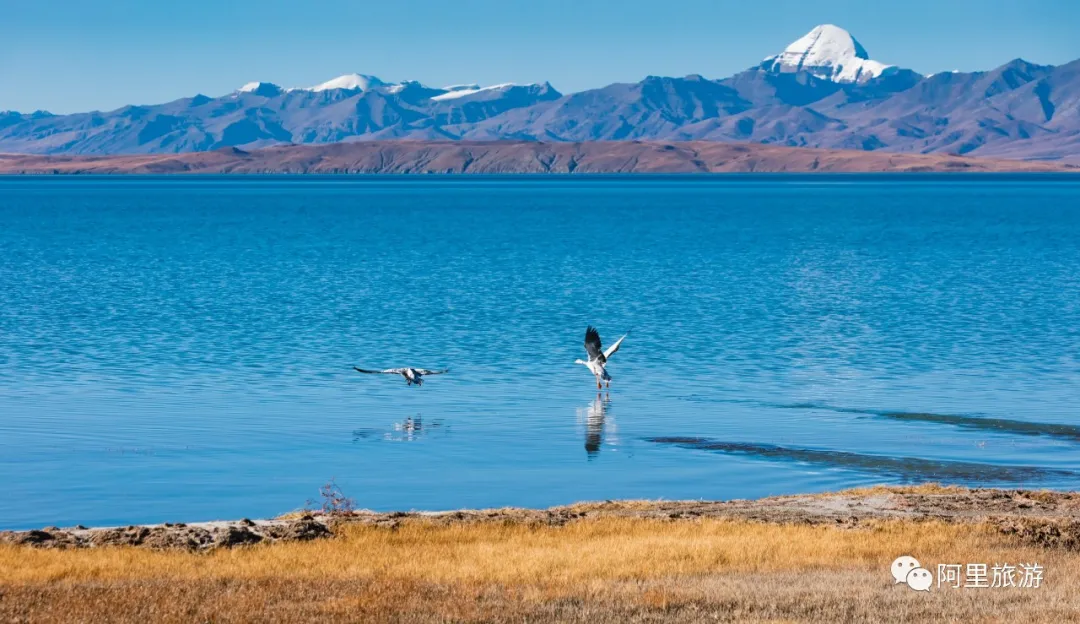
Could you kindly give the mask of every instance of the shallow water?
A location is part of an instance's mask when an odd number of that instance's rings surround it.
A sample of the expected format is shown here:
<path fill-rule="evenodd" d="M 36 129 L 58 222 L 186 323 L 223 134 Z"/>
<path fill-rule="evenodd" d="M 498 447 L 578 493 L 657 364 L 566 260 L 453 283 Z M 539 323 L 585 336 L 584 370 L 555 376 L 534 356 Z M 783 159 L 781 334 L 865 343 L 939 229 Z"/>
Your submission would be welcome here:
<path fill-rule="evenodd" d="M 586 499 L 754 497 L 870 484 L 936 481 L 1007 486 L 1073 488 L 1080 486 L 1080 178 L 1005 176 L 754 176 L 709 177 L 198 177 L 0 178 L 0 519 L 0 528 L 268 516 L 300 507 L 331 477 L 362 506 L 379 510 L 552 505 Z M 598 396 L 590 373 L 575 364 L 589 322 L 609 341 L 634 328 L 611 364 L 612 389 Z M 358 375 L 351 366 L 449 366 L 452 372 L 412 389 L 401 378 Z"/>

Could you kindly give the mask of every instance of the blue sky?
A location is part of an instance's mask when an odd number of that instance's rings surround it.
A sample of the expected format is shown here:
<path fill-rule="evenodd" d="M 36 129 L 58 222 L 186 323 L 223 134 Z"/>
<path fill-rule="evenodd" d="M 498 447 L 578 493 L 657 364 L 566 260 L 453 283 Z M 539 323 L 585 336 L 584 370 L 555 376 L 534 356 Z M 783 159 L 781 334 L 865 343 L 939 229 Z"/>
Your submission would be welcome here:
<path fill-rule="evenodd" d="M 924 72 L 990 69 L 1018 56 L 1037 63 L 1058 64 L 1080 58 L 1080 3 L 1073 0 L 907 0 L 900 2 L 857 0 L 766 1 L 682 0 L 676 2 L 565 0 L 526 1 L 460 0 L 456 2 L 308 0 L 187 0 L 181 3 L 126 0 L 8 0 L 0 13 L 0 110 L 71 112 L 162 102 L 199 93 L 220 96 L 251 80 L 267 80 L 286 86 L 308 86 L 348 72 L 368 73 L 390 81 L 412 79 L 431 84 L 551 81 L 560 91 L 568 92 L 656 75 L 725 77 L 759 62 L 821 23 L 834 23 L 850 31 L 875 59 Z"/>

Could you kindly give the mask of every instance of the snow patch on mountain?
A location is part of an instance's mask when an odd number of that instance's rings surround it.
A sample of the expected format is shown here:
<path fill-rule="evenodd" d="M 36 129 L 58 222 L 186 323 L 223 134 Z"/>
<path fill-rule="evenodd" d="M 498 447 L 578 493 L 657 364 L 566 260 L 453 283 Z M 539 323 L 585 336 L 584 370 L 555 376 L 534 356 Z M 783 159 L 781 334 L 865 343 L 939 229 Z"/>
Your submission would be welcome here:
<path fill-rule="evenodd" d="M 476 85 L 456 85 L 449 87 L 443 87 L 449 91 L 431 98 L 436 101 L 442 101 L 464 97 L 487 91 L 500 90 L 505 90 L 515 86 L 520 86 L 515 83 L 503 83 L 484 87 L 480 87 Z"/>
<path fill-rule="evenodd" d="M 257 95 L 272 96 L 285 92 L 319 92 L 332 90 L 369 91 L 374 89 L 392 94 L 400 93 L 411 86 L 429 89 L 417 81 L 404 81 L 397 83 L 389 83 L 370 75 L 354 73 L 340 76 L 312 87 L 296 87 L 284 89 L 273 83 L 260 81 L 250 82 L 237 89 L 236 94 L 252 93 Z M 438 101 L 455 99 L 489 91 L 506 91 L 514 87 L 538 88 L 544 86 L 537 84 L 504 83 L 483 87 L 474 83 L 445 86 L 439 89 L 432 89 L 438 93 L 429 99 Z"/>
<path fill-rule="evenodd" d="M 237 90 L 236 94 L 245 93 L 250 93 L 267 97 L 272 97 L 280 94 L 282 91 L 281 87 L 273 83 L 262 81 L 250 82 L 244 85 Z"/>
<path fill-rule="evenodd" d="M 355 73 L 340 76 L 315 86 L 303 89 L 302 90 L 317 92 L 336 89 L 357 90 L 366 91 L 373 87 L 377 87 L 387 85 L 383 81 L 374 76 Z"/>
<path fill-rule="evenodd" d="M 863 82 L 888 73 L 899 71 L 896 66 L 885 64 L 871 59 L 863 46 L 847 30 L 831 24 L 818 25 L 804 36 L 790 44 L 782 53 L 766 58 L 760 66 L 765 70 L 776 73 L 787 73 L 804 71 L 821 78 L 839 82 Z"/>

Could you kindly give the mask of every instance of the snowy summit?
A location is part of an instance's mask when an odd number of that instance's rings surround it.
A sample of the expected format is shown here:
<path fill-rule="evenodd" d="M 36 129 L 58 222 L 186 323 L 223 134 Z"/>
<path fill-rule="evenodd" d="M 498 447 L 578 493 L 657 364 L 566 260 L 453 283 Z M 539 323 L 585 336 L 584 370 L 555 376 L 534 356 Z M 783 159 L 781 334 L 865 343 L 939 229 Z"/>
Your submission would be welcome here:
<path fill-rule="evenodd" d="M 246 94 L 268 97 L 272 97 L 288 92 L 303 92 L 314 93 L 339 90 L 353 92 L 361 92 L 376 91 L 391 94 L 401 94 L 411 87 L 434 94 L 429 98 L 434 101 L 452 100 L 480 94 L 502 94 L 525 97 L 539 97 L 543 99 L 551 99 L 561 96 L 549 83 L 539 84 L 535 83 L 527 84 L 505 83 L 482 87 L 477 84 L 461 84 L 444 87 L 440 89 L 430 88 L 416 81 L 404 81 L 396 83 L 389 83 L 374 76 L 356 73 L 339 76 L 315 86 L 283 89 L 275 84 L 267 82 L 249 82 L 233 92 L 233 97 L 240 97 Z M 525 91 L 524 95 L 516 91 Z"/>
<path fill-rule="evenodd" d="M 760 66 L 765 70 L 777 73 L 787 73 L 805 71 L 818 77 L 838 82 L 863 82 L 898 69 L 894 66 L 884 64 L 870 59 L 865 49 L 848 31 L 831 24 L 824 24 L 816 27 L 804 36 L 792 43 L 780 54 L 766 58 Z"/>
<path fill-rule="evenodd" d="M 372 87 L 383 86 L 385 83 L 377 77 L 355 73 L 343 75 L 328 81 L 303 90 L 318 92 L 335 89 L 356 90 L 366 91 Z"/>
<path fill-rule="evenodd" d="M 434 101 L 446 101 L 481 94 L 496 92 L 507 94 L 517 90 L 523 90 L 535 95 L 548 96 L 553 94 L 556 98 L 561 95 L 548 83 L 541 84 L 535 83 L 524 84 L 516 83 L 502 83 L 483 87 L 473 84 L 453 85 L 441 88 L 444 93 L 429 98 Z"/>
<path fill-rule="evenodd" d="M 353 73 L 343 75 L 312 87 L 290 88 L 284 90 L 276 84 L 268 82 L 250 82 L 237 89 L 236 94 L 250 93 L 271 97 L 284 92 L 303 91 L 318 92 L 337 89 L 366 91 L 374 87 L 388 86 L 386 83 L 374 76 Z"/>
<path fill-rule="evenodd" d="M 268 82 L 256 81 L 258 82 L 249 82 L 238 89 L 236 93 L 252 93 L 256 95 L 260 95 L 266 97 L 272 97 L 281 93 L 281 88 L 276 84 Z"/>
<path fill-rule="evenodd" d="M 449 92 L 432 97 L 432 100 L 439 101 L 455 99 L 472 95 L 485 91 L 504 90 L 518 85 L 514 83 L 504 83 L 483 87 L 476 85 L 456 85 L 444 88 Z"/>

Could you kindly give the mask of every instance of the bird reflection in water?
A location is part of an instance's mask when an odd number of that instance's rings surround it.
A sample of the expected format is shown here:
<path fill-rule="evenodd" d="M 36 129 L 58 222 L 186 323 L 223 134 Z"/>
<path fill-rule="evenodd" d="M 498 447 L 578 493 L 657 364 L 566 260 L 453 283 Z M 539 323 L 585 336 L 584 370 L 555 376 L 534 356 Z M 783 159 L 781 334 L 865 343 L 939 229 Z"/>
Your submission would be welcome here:
<path fill-rule="evenodd" d="M 440 418 L 425 422 L 420 414 L 415 417 L 410 416 L 400 422 L 393 423 L 392 427 L 388 430 L 383 430 L 371 428 L 361 428 L 353 431 L 353 443 L 357 442 L 362 439 L 379 439 L 393 441 L 413 441 L 433 431 L 448 431 Z"/>
<path fill-rule="evenodd" d="M 582 410 L 578 410 L 579 422 L 584 419 L 585 429 L 585 449 L 589 460 L 597 456 L 604 441 L 605 427 L 609 434 L 614 432 L 614 422 L 608 411 L 611 401 L 609 393 L 602 396 L 599 392 L 591 405 Z M 614 440 L 608 439 L 608 445 L 612 444 Z M 609 424 L 607 420 L 612 420 Z"/>

